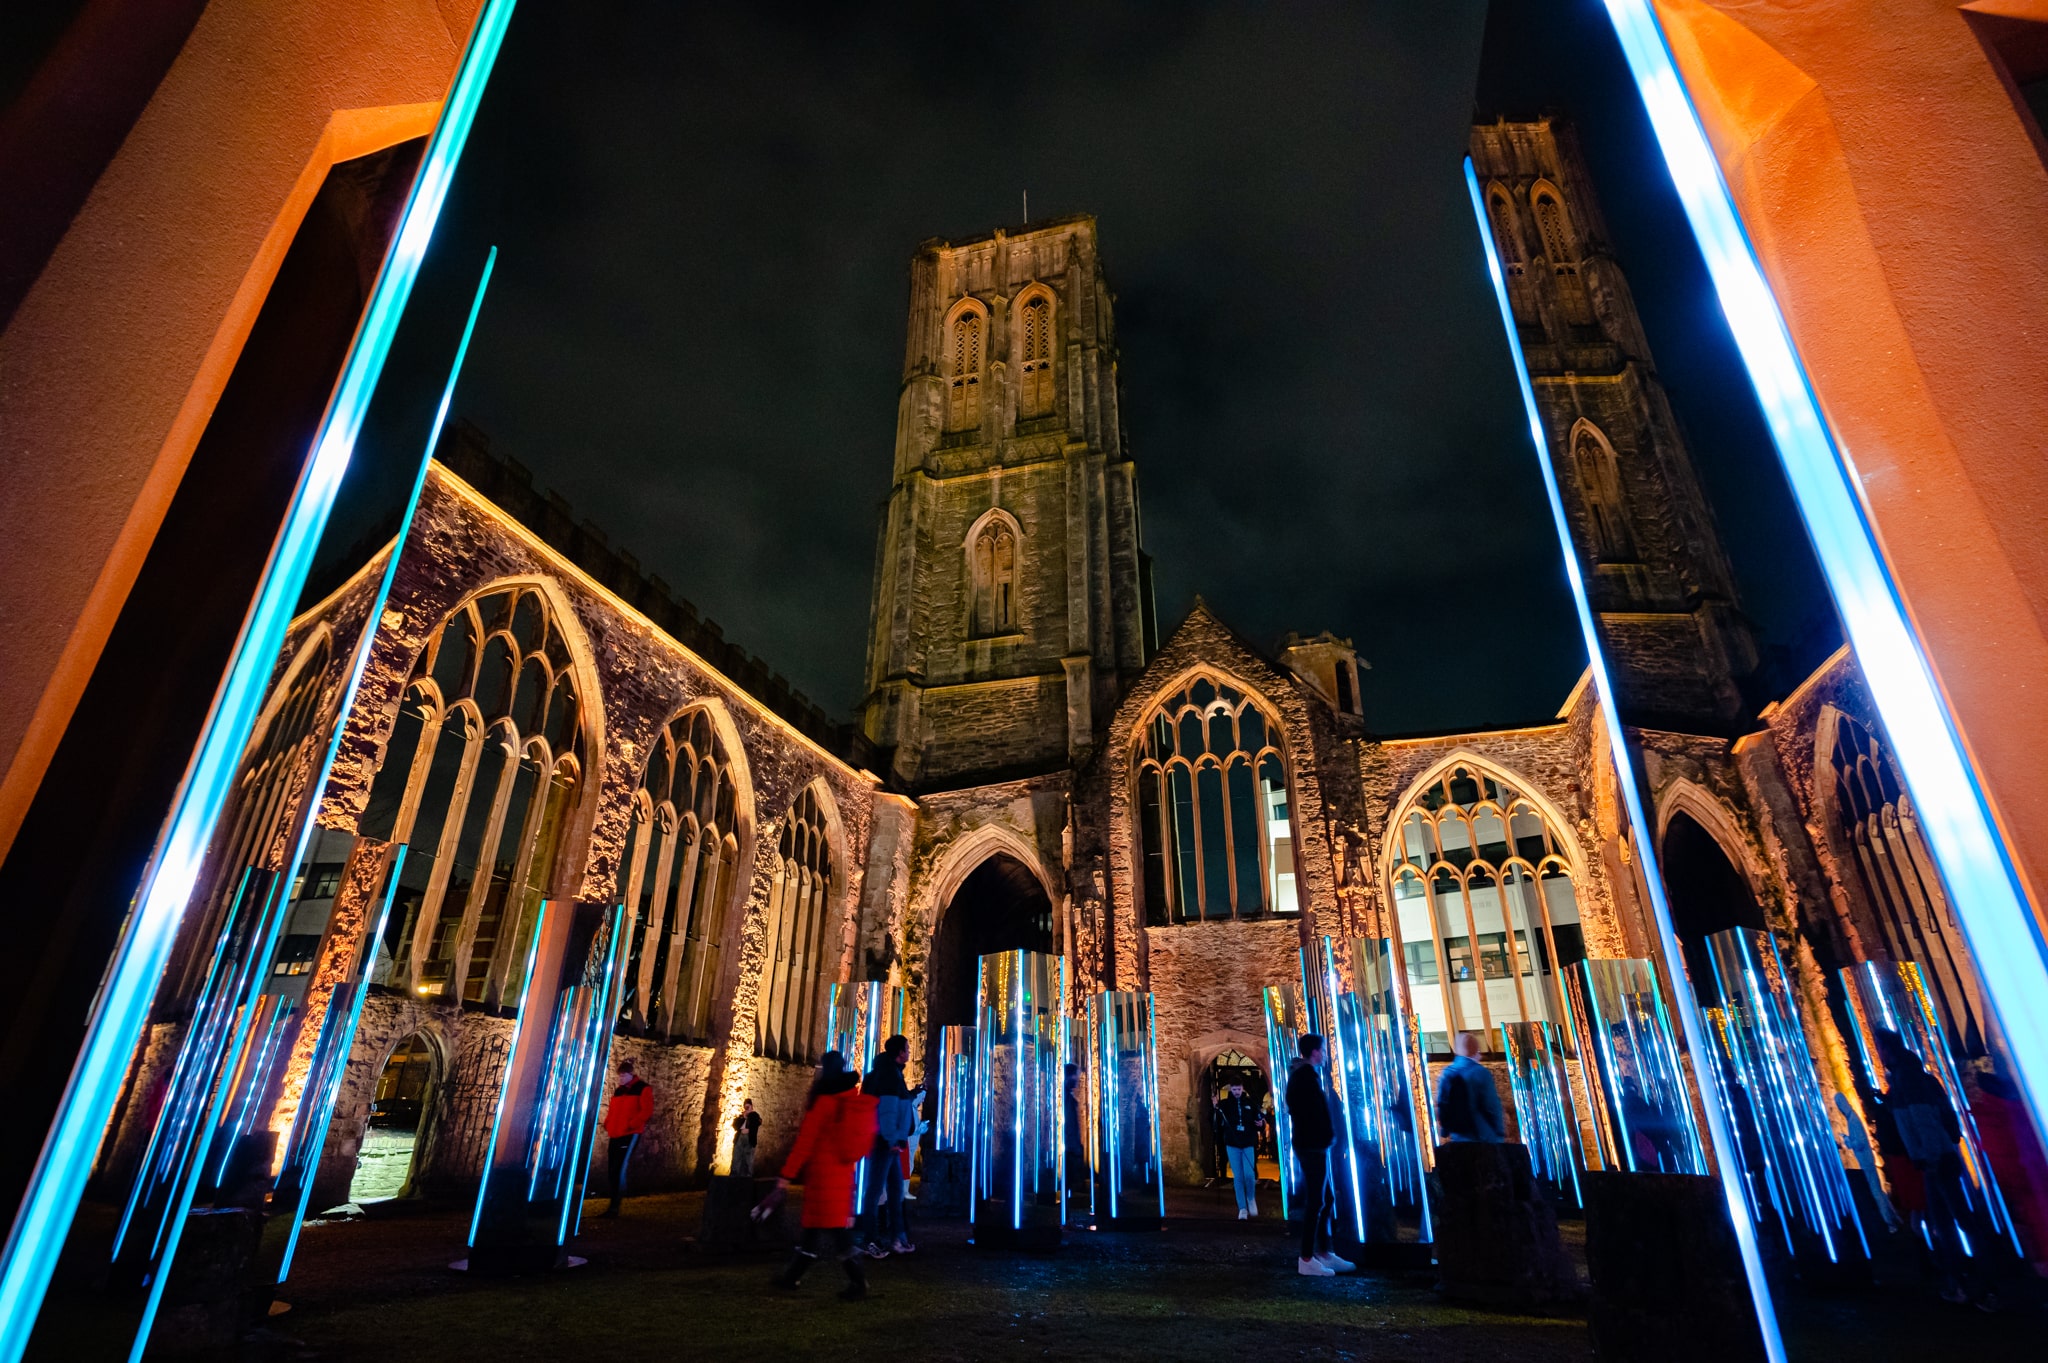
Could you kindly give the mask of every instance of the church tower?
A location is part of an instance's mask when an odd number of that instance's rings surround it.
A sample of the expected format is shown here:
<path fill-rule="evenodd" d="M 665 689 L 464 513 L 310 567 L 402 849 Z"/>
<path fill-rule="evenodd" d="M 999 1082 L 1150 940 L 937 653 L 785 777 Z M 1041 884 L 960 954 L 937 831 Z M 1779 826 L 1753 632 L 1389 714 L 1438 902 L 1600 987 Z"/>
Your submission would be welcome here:
<path fill-rule="evenodd" d="M 1644 337 L 1630 289 L 1609 248 L 1605 226 L 1569 127 L 1547 120 L 1475 126 L 1471 152 L 1580 561 L 1623 707 L 1630 722 L 1684 730 L 1725 728 L 1743 712 L 1741 681 L 1756 668 L 1756 644 L 1737 606 L 1733 574 Z"/>
<path fill-rule="evenodd" d="M 879 537 L 862 724 L 867 737 L 889 753 L 894 779 L 913 790 L 942 788 L 1051 771 L 1083 761 L 1122 686 L 1142 668 L 1153 644 L 1149 566 L 1140 546 L 1135 477 L 1120 425 L 1113 316 L 1093 219 L 1082 215 L 958 242 L 927 241 L 912 260 L 907 344 L 889 500 Z"/>

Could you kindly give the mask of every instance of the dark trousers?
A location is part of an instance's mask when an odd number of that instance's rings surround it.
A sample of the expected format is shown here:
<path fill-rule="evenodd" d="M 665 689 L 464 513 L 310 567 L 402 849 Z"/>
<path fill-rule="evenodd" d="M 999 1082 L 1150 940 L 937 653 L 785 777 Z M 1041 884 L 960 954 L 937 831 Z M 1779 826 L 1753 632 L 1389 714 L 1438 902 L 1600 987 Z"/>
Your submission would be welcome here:
<path fill-rule="evenodd" d="M 814 1263 L 828 1252 L 840 1260 L 849 1284 L 848 1293 L 857 1295 L 865 1290 L 866 1282 L 865 1268 L 860 1252 L 856 1249 L 853 1230 L 849 1227 L 805 1227 L 799 1246 L 780 1280 L 784 1286 L 795 1287 Z"/>
<path fill-rule="evenodd" d="M 639 1139 L 639 1132 L 625 1137 L 611 1139 L 609 1143 L 607 1168 L 610 1201 L 613 1206 L 618 1206 L 625 1192 L 627 1165 Z"/>
<path fill-rule="evenodd" d="M 1302 1177 L 1296 1192 L 1302 1212 L 1301 1258 L 1308 1259 L 1331 1249 L 1330 1219 L 1332 1210 L 1328 1174 L 1329 1149 L 1295 1150 L 1295 1156 L 1299 1163 Z"/>
<path fill-rule="evenodd" d="M 907 1190 L 899 1152 L 891 1146 L 869 1156 L 865 1166 L 866 1198 L 861 1217 L 862 1238 L 886 1245 L 899 1238 L 907 1238 L 907 1221 L 904 1194 Z"/>

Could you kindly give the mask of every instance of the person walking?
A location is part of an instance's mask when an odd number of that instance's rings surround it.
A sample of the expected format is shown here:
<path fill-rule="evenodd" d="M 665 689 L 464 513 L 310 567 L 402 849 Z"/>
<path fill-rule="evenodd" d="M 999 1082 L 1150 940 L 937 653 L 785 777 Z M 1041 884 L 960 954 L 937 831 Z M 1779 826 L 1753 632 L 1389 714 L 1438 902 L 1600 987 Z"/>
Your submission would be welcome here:
<path fill-rule="evenodd" d="M 654 1092 L 651 1086 L 637 1076 L 631 1061 L 622 1061 L 617 1068 L 617 1085 L 608 1104 L 603 1126 L 609 1139 L 607 1170 L 609 1185 L 609 1204 L 601 1217 L 615 1217 L 619 1215 L 626 1186 L 627 1167 L 653 1109 Z"/>
<path fill-rule="evenodd" d="M 906 1209 L 907 1182 L 903 1157 L 916 1133 L 922 1088 L 910 1089 L 904 1075 L 909 1046 L 906 1036 L 890 1036 L 862 1082 L 862 1093 L 876 1101 L 877 1134 L 865 1167 L 866 1203 L 861 1213 L 863 1250 L 871 1258 L 916 1251 L 908 1236 Z"/>
<path fill-rule="evenodd" d="M 1923 1184 L 1922 1228 L 1936 1267 L 1941 1299 L 1952 1304 L 1991 1302 L 1967 1245 L 1973 1236 L 1986 1239 L 1965 1186 L 1960 1153 L 1961 1126 L 1946 1090 L 1897 1032 L 1879 1028 L 1874 1036 L 1889 1086 L 1881 1097 L 1900 1144 Z"/>
<path fill-rule="evenodd" d="M 762 1118 L 755 1108 L 750 1097 L 743 1100 L 742 1113 L 733 1121 L 734 1141 L 730 1168 L 733 1176 L 751 1178 Z"/>
<path fill-rule="evenodd" d="M 1321 1072 L 1324 1061 L 1324 1038 L 1309 1032 L 1299 1037 L 1297 1054 L 1284 1089 L 1293 1153 L 1302 1173 L 1299 1188 L 1303 1211 L 1302 1235 L 1297 1270 L 1302 1276 L 1330 1276 L 1353 1269 L 1355 1265 L 1337 1256 L 1331 1248 L 1334 1204 L 1330 1180 L 1330 1150 L 1336 1130 Z"/>
<path fill-rule="evenodd" d="M 839 1296 L 850 1301 L 867 1295 L 866 1269 L 853 1238 L 855 1172 L 876 1138 L 875 1099 L 856 1091 L 857 1078 L 838 1051 L 826 1052 L 808 1095 L 804 1119 L 775 1186 L 753 1214 L 759 1220 L 783 1199 L 791 1181 L 803 1182 L 802 1239 L 789 1264 L 775 1281 L 777 1286 L 794 1290 L 828 1246 L 841 1262 L 848 1283 Z"/>
<path fill-rule="evenodd" d="M 1454 1041 L 1455 1057 L 1439 1076 L 1437 1103 L 1439 1126 L 1444 1143 L 1472 1142 L 1501 1143 L 1505 1138 L 1504 1112 L 1492 1074 L 1477 1058 L 1481 1048 L 1478 1036 L 1469 1032 L 1460 1032 Z"/>
<path fill-rule="evenodd" d="M 1237 1201 L 1237 1220 L 1256 1219 L 1258 1215 L 1256 1199 L 1256 1147 L 1264 1127 L 1264 1115 L 1257 1103 L 1246 1097 L 1243 1084 L 1232 1082 L 1218 1108 L 1219 1137 L 1227 1157 Z"/>

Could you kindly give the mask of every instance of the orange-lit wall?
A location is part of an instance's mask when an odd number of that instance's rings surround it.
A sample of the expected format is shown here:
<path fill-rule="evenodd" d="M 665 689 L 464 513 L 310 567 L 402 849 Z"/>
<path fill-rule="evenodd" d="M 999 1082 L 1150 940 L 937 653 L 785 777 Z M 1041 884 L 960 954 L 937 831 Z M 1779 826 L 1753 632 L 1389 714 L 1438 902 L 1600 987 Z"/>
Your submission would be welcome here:
<path fill-rule="evenodd" d="M 429 132 L 481 0 L 212 0 L 0 337 L 0 714 L 0 855 L 4 855 L 139 567 L 291 237 L 329 164 Z"/>
<path fill-rule="evenodd" d="M 1827 414 L 1860 474 L 1882 542 L 2039 906 L 2048 883 L 2048 804 L 2037 793 L 2048 764 L 2048 170 L 2000 75 L 1954 0 L 1811 0 L 1795 5 L 1733 0 L 1656 0 L 1667 34 Z M 1981 0 L 1978 10 L 2048 20 L 2048 0 Z"/>

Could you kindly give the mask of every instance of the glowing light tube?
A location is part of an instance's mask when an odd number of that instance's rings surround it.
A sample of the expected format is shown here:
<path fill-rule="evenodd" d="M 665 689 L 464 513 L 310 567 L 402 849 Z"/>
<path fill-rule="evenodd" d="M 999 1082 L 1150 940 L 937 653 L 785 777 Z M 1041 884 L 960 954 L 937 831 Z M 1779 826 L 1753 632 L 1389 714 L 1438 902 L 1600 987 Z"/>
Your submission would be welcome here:
<path fill-rule="evenodd" d="M 1129 1228 L 1156 1228 L 1163 1224 L 1165 1205 L 1159 1134 L 1159 1105 L 1155 1002 L 1150 992 L 1104 991 L 1087 1000 L 1087 1024 L 1093 1077 L 1094 1143 L 1100 1155 L 1093 1163 L 1104 1194 L 1109 1222 Z"/>
<path fill-rule="evenodd" d="M 1993 1011 L 2036 1131 L 2048 1140 L 2048 947 L 1910 620 L 1875 536 L 1851 457 L 1836 444 L 1648 0 L 1605 0 L 1609 14 L 1752 382 L 1816 554 L 1893 747 Z"/>
<path fill-rule="evenodd" d="M 936 1085 L 937 1106 L 934 1149 L 944 1152 L 971 1152 L 973 1148 L 972 1127 L 976 1110 L 975 1075 L 976 1028 L 969 1026 L 947 1026 L 941 1029 L 940 1056 Z"/>
<path fill-rule="evenodd" d="M 1501 1023 L 1503 1046 L 1520 1135 L 1529 1150 L 1535 1174 L 1549 1182 L 1573 1206 L 1582 1206 L 1580 1141 L 1577 1111 L 1572 1099 L 1561 1040 L 1554 1024 L 1546 1021 Z"/>
<path fill-rule="evenodd" d="M 1065 962 L 1062 957 L 1017 949 L 980 957 L 981 996 L 976 1041 L 976 1094 L 974 1181 L 970 1190 L 972 1230 L 978 1244 L 993 1238 L 1027 1238 L 1057 1244 L 1064 1223 L 1066 1190 L 1065 1125 L 1067 1043 Z"/>
<path fill-rule="evenodd" d="M 1432 1214 L 1428 1199 L 1427 1171 L 1433 1162 L 1434 1135 L 1429 1102 L 1416 1100 L 1427 1093 L 1426 1071 L 1417 1034 L 1400 992 L 1404 978 L 1392 938 L 1355 937 L 1350 942 L 1356 1005 L 1353 1046 L 1363 1067 L 1362 1088 L 1368 1097 L 1365 1113 L 1367 1134 L 1378 1153 L 1391 1203 L 1415 1207 L 1419 1213 L 1420 1241 L 1433 1241 Z"/>
<path fill-rule="evenodd" d="M 1572 594 L 1628 820 L 1635 833 L 1634 845 L 1653 912 L 1661 954 L 1678 969 L 1683 961 L 1661 875 L 1653 823 L 1648 820 L 1573 540 L 1543 424 L 1520 344 L 1505 281 L 1472 162 L 1466 158 L 1464 170 L 1470 200 L 1522 398 L 1559 545 L 1565 574 Z M 1716 1164 L 1745 1271 L 1769 1363 L 1783 1363 L 1785 1356 L 1747 1202 L 1732 1134 L 1717 1104 L 1705 1105 Z M 1702 1015 L 1688 990 L 1679 990 L 1679 1011 L 1689 1051 L 1697 1058 L 1712 1055 Z"/>
<path fill-rule="evenodd" d="M 903 988 L 876 981 L 833 983 L 828 994 L 827 1020 L 828 1049 L 838 1051 L 854 1074 L 865 1076 L 888 1038 L 902 1033 L 907 1010 L 907 997 Z M 866 1208 L 868 1191 L 868 1162 L 864 1160 L 856 1166 L 855 1208 Z"/>
<path fill-rule="evenodd" d="M 20 1360 L 143 1025 L 213 829 L 258 715 L 265 686 L 434 228 L 514 8 L 515 0 L 489 0 L 480 11 L 406 205 L 393 247 L 382 268 L 313 447 L 313 456 L 291 503 L 228 670 L 94 1005 L 78 1058 L 0 1259 L 0 1363 Z"/>
<path fill-rule="evenodd" d="M 1291 1141 L 1291 1122 L 1284 1099 L 1286 1082 L 1298 1052 L 1299 1037 L 1306 1031 L 1301 1004 L 1284 988 L 1270 985 L 1261 991 L 1270 1067 L 1269 1081 L 1275 1098 L 1276 1149 L 1280 1174 L 1281 1213 L 1283 1221 L 1291 1219 L 1290 1200 L 1298 1191 L 1299 1171 L 1295 1164 Z"/>

